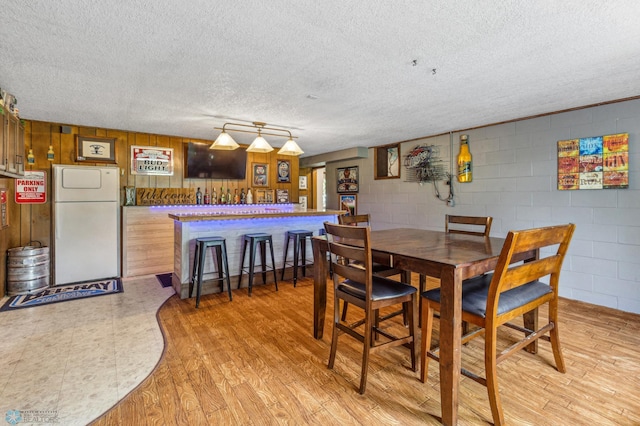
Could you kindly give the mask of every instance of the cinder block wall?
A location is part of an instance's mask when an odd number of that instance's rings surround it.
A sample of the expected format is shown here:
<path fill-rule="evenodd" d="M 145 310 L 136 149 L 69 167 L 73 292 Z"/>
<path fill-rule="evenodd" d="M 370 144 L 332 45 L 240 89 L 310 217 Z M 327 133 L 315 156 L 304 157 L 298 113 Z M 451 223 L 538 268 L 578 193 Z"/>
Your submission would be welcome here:
<path fill-rule="evenodd" d="M 444 214 L 491 215 L 494 219 L 491 235 L 504 236 L 510 230 L 573 222 L 577 227 L 561 277 L 561 296 L 640 314 L 640 100 L 633 100 L 466 131 L 473 159 L 473 182 L 461 185 L 454 179 L 455 206 L 451 207 L 436 198 L 433 184 L 419 184 L 405 181 L 404 167 L 401 179 L 387 180 L 373 180 L 373 150 L 367 159 L 327 164 L 328 207 L 337 208 L 337 196 L 335 192 L 336 168 L 358 164 L 360 173 L 360 190 L 358 194 L 358 212 L 371 213 L 374 228 L 380 229 L 407 226 L 428 229 L 444 229 Z M 618 133 L 629 132 L 630 188 L 621 190 L 597 190 L 557 191 L 557 164 L 556 144 L 558 140 Z M 449 170 L 451 154 L 455 157 L 459 150 L 459 132 L 401 145 L 402 156 L 417 144 L 432 144 L 440 147 L 440 156 Z M 448 195 L 448 187 L 439 181 L 438 188 L 442 197 Z"/>

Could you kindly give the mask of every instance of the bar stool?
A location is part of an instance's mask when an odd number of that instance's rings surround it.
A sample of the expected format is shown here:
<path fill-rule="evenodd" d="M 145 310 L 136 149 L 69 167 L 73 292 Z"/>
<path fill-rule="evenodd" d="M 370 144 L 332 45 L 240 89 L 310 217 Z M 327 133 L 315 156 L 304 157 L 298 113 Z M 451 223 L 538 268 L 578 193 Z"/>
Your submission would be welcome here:
<path fill-rule="evenodd" d="M 203 273 L 207 248 L 212 248 L 217 267 L 218 277 L 212 280 L 221 282 L 221 291 L 224 291 L 224 280 L 226 277 L 229 299 L 231 302 L 232 296 L 227 255 L 225 238 L 214 236 L 215 237 L 197 238 L 196 240 L 192 274 L 189 291 L 189 297 L 192 297 L 194 285 L 197 287 L 196 296 L 196 308 L 198 308 L 200 299 Z"/>
<path fill-rule="evenodd" d="M 302 268 L 302 275 L 305 276 L 307 263 L 306 260 L 306 243 L 313 235 L 313 231 L 301 230 L 291 230 L 286 232 L 285 239 L 286 237 L 286 242 L 284 252 L 283 268 L 282 271 L 281 280 L 284 280 L 286 265 L 288 264 L 293 266 L 293 281 L 294 287 L 296 287 L 297 281 L 297 273 L 299 265 L 299 255 L 301 252 L 302 262 L 301 266 Z M 289 243 L 292 238 L 294 242 L 293 249 L 293 262 L 287 262 Z"/>
<path fill-rule="evenodd" d="M 238 287 L 240 287 L 243 272 L 247 272 L 249 276 L 248 287 L 248 293 L 251 297 L 256 253 L 256 247 L 260 244 L 262 278 L 263 276 L 263 283 L 266 284 L 266 271 L 273 271 L 275 286 L 277 292 L 278 288 L 276 275 L 272 236 L 266 233 L 253 233 L 243 235 L 243 244 L 239 278 L 238 281 Z M 269 242 L 272 264 L 269 268 L 266 263 L 266 243 Z M 250 245 L 250 263 L 248 268 L 244 267 L 247 244 Z"/>

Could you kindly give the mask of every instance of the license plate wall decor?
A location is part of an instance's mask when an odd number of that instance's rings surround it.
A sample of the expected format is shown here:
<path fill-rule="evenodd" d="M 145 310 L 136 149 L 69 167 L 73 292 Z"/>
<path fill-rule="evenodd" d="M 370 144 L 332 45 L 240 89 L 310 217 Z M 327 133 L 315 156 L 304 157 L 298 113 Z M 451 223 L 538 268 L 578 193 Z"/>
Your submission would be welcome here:
<path fill-rule="evenodd" d="M 628 167 L 629 155 L 628 133 L 617 134 L 558 141 L 557 145 L 558 161 L 558 190 L 595 189 L 620 189 L 629 187 Z"/>

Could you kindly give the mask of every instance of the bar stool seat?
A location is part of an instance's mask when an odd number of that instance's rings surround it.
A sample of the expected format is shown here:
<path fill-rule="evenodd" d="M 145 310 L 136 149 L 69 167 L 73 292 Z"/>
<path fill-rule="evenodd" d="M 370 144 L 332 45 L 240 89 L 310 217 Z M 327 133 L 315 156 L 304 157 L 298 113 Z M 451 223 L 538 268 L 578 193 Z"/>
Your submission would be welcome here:
<path fill-rule="evenodd" d="M 286 242 L 284 252 L 283 266 L 281 280 L 284 280 L 285 271 L 287 265 L 293 265 L 293 281 L 294 287 L 296 287 L 297 281 L 297 276 L 298 268 L 301 267 L 303 277 L 306 276 L 306 266 L 314 262 L 306 262 L 306 243 L 313 235 L 313 231 L 301 230 L 291 230 L 286 232 L 285 239 L 286 237 Z M 288 262 L 287 258 L 290 240 L 293 240 L 293 261 Z M 302 263 L 299 264 L 300 253 L 302 258 Z"/>
<path fill-rule="evenodd" d="M 256 251 L 257 246 L 260 245 L 261 263 L 261 268 L 263 283 L 266 284 L 266 271 L 273 271 L 274 280 L 276 291 L 278 290 L 278 285 L 276 275 L 272 236 L 266 233 L 253 233 L 243 235 L 243 244 L 238 283 L 238 287 L 240 287 L 243 272 L 248 273 L 249 277 L 248 286 L 248 295 L 251 296 L 253 283 L 255 265 Z M 266 251 L 266 244 L 269 243 L 271 258 L 271 266 L 267 266 Z M 247 244 L 250 248 L 249 263 L 248 267 L 244 267 Z"/>
<path fill-rule="evenodd" d="M 204 268 L 207 248 L 212 248 L 215 262 L 217 266 L 218 278 L 213 278 L 214 281 L 220 281 L 221 285 L 221 291 L 224 291 L 224 280 L 226 279 L 229 298 L 231 302 L 232 296 L 230 279 L 225 238 L 214 236 L 215 237 L 198 238 L 196 239 L 192 273 L 189 291 L 189 297 L 192 297 L 194 285 L 196 288 L 196 308 L 198 308 L 200 300 Z"/>

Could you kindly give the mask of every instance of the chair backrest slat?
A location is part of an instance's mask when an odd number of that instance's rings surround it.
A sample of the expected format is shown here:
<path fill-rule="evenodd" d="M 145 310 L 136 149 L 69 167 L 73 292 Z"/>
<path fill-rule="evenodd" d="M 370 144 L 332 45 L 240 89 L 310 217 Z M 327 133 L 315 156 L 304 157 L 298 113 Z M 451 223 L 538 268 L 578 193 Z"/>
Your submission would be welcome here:
<path fill-rule="evenodd" d="M 492 217 L 490 216 L 485 217 L 471 216 L 445 215 L 445 232 L 472 235 L 489 236 L 492 222 Z M 462 225 L 465 227 L 456 227 L 456 225 Z M 451 227 L 452 223 L 455 227 Z"/>
<path fill-rule="evenodd" d="M 556 255 L 548 257 L 510 267 L 506 272 L 502 280 L 501 291 L 503 292 L 549 275 L 558 270 L 562 262 L 562 256 Z"/>

